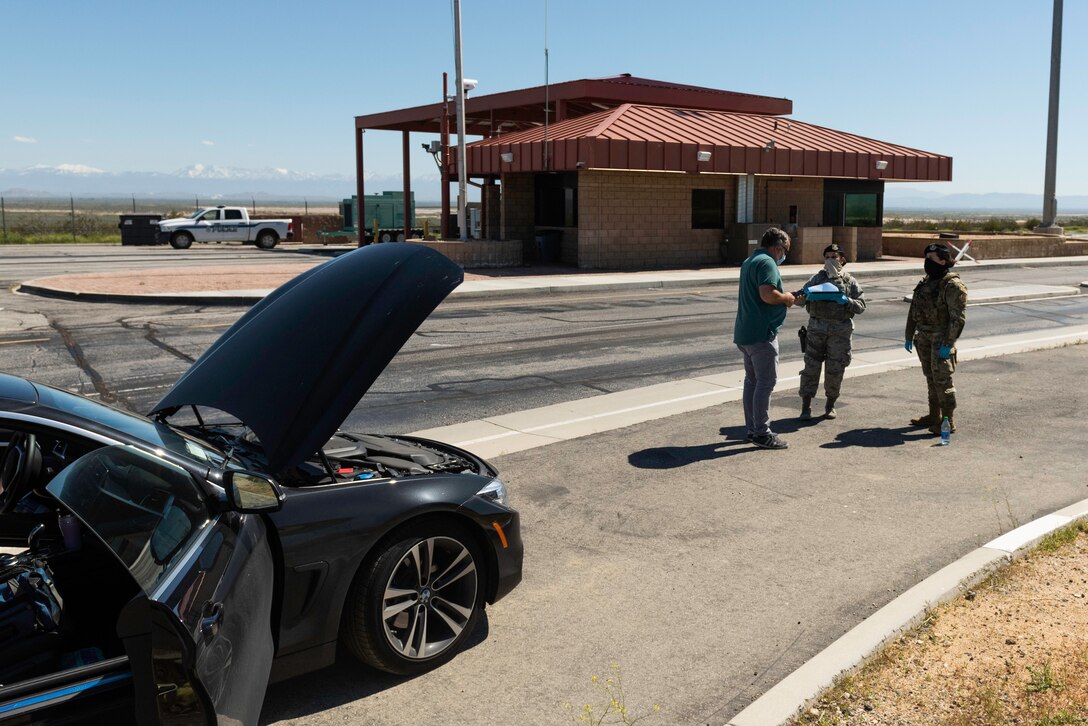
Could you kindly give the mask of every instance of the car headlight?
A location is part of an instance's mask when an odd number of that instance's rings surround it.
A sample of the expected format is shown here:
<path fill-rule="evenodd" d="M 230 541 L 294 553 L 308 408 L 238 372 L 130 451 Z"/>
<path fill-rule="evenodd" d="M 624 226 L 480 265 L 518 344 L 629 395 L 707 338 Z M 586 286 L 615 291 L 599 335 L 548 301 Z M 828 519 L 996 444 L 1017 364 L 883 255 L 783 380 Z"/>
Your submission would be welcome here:
<path fill-rule="evenodd" d="M 508 491 L 505 483 L 496 477 L 476 493 L 476 495 L 505 507 L 509 507 Z"/>

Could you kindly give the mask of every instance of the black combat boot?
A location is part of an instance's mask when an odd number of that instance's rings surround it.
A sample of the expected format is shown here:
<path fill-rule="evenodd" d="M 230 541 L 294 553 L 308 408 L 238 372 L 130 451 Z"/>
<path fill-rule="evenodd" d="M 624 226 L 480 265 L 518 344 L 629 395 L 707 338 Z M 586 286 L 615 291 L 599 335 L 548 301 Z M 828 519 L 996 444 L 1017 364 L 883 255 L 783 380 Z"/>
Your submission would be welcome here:
<path fill-rule="evenodd" d="M 812 417 L 811 406 L 812 396 L 802 396 L 802 406 L 800 416 L 800 420 L 810 420 Z"/>
<path fill-rule="evenodd" d="M 835 402 L 837 401 L 837 397 L 829 397 L 826 402 L 825 409 L 825 417 L 829 419 L 834 419 L 838 416 L 835 408 Z"/>

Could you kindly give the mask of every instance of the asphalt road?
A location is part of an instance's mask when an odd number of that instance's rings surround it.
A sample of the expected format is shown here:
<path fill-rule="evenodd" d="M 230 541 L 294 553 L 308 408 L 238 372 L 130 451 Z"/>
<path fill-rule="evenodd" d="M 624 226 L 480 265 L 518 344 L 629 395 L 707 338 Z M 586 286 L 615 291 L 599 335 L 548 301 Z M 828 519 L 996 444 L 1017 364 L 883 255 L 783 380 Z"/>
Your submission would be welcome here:
<path fill-rule="evenodd" d="M 665 710 L 650 723 L 719 724 L 896 594 L 993 536 L 1085 496 L 1085 394 L 1078 377 L 1088 360 L 1084 346 L 970 362 L 958 372 L 960 431 L 949 448 L 934 448 L 932 438 L 902 426 L 924 404 L 924 385 L 916 369 L 849 380 L 835 421 L 796 422 L 796 392 L 777 394 L 771 416 L 792 445 L 787 452 L 763 452 L 744 445 L 739 404 L 729 404 L 498 458 L 523 519 L 527 563 L 523 585 L 489 611 L 474 646 L 440 670 L 408 681 L 376 674 L 344 658 L 336 667 L 275 686 L 266 699 L 263 722 L 320 724 L 556 724 L 569 722 L 563 703 L 604 705 L 591 676 L 622 676 L 628 705 L 640 711 L 658 702 Z M 592 293 L 446 303 L 422 326 L 345 427 L 408 431 L 738 366 L 728 340 L 734 293 L 728 285 L 699 290 Z M 0 291 L 0 368 L 143 410 L 244 310 L 88 304 L 15 295 Z M 971 307 L 967 331 L 973 336 L 1087 323 L 1086 299 L 1076 297 Z M 858 320 L 857 347 L 885 347 L 899 340 L 911 276 L 863 279 L 872 308 Z M 963 270 L 969 286 L 1025 282 L 1076 285 L 1085 275 L 1083 266 L 1014 270 Z M 805 317 L 796 310 L 783 337 L 783 357 L 797 357 L 795 329 Z M 161 261 L 115 259 L 85 263 L 162 266 Z M 0 275 L 24 277 L 0 256 Z M 67 272 L 60 263 L 43 274 Z"/>
<path fill-rule="evenodd" d="M 420 328 L 344 424 L 348 430 L 404 432 L 434 427 L 740 367 L 739 352 L 728 342 L 735 311 L 735 288 L 727 284 L 687 290 L 599 291 L 514 299 L 448 300 Z M 245 308 L 92 304 L 15 295 L 4 289 L 0 295 L 0 369 L 26 372 L 29 376 L 138 411 L 148 411 L 179 375 L 243 312 Z M 1088 295 L 1067 298 L 971 306 L 968 333 L 973 336 L 1088 323 Z M 38 274 L 59 274 L 75 270 L 195 264 L 168 247 L 129 253 L 123 248 L 104 248 L 109 255 L 76 254 L 46 262 L 29 255 L 15 264 L 7 255 L 0 257 L 0 282 L 6 284 Z M 899 343 L 906 306 L 901 300 L 913 287 L 915 276 L 863 277 L 870 308 L 857 322 L 854 347 L 859 351 Z M 1076 286 L 1086 273 L 1082 266 L 1014 269 L 962 268 L 970 288 L 1027 282 Z M 203 264 L 297 257 L 296 253 L 265 252 L 239 246 L 199 250 Z M 801 357 L 795 331 L 807 318 L 801 309 L 791 311 L 780 337 L 783 359 Z"/>

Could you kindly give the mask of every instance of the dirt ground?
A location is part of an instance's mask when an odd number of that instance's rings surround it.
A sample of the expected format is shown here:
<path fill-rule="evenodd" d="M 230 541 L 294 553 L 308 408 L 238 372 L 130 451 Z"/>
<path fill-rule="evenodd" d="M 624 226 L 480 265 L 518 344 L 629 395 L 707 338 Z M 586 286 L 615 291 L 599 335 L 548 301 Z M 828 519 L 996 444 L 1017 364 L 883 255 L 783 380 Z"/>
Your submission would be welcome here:
<path fill-rule="evenodd" d="M 894 725 L 937 724 L 952 726 L 1014 724 L 1053 726 L 1060 724 L 1088 724 L 1088 537 L 1083 526 L 1052 535 L 1034 552 L 961 597 L 933 611 L 921 627 L 895 641 L 856 674 L 844 680 L 792 724 Z"/>
<path fill-rule="evenodd" d="M 86 273 L 53 276 L 34 281 L 56 289 L 85 293 L 142 294 L 164 294 L 186 292 L 212 292 L 273 289 L 295 276 L 326 261 L 326 257 L 306 261 L 277 264 L 185 267 L 137 270 L 118 272 Z M 538 276 L 611 274 L 609 270 L 583 270 L 567 266 L 552 265 L 472 270 L 464 270 L 465 281 L 492 279 L 502 277 L 529 277 Z"/>

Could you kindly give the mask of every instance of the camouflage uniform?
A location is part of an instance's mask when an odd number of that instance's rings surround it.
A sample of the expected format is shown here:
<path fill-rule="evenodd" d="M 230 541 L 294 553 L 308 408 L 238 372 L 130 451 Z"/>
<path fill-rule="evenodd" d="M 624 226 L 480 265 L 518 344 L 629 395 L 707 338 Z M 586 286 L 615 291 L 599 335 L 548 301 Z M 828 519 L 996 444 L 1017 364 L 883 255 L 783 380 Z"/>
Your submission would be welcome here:
<path fill-rule="evenodd" d="M 851 339 L 854 326 L 852 317 L 865 311 L 866 305 L 862 288 L 850 274 L 844 271 L 833 277 L 829 276 L 826 270 L 821 270 L 804 284 L 806 289 L 829 281 L 849 297 L 849 301 L 841 305 L 835 302 L 810 300 L 805 306 L 810 317 L 807 326 L 806 348 L 804 358 L 805 366 L 800 379 L 800 397 L 811 398 L 817 393 L 821 368 L 826 362 L 824 387 L 827 400 L 832 403 L 839 395 L 844 372 L 851 361 Z"/>
<path fill-rule="evenodd" d="M 948 416 L 951 422 L 956 405 L 955 389 L 952 378 L 956 365 L 955 343 L 961 334 L 965 324 L 967 297 L 967 289 L 957 273 L 950 270 L 941 277 L 933 280 L 928 274 L 915 287 L 906 323 L 905 340 L 912 341 L 927 382 L 931 427 L 938 430 L 942 416 Z M 945 361 L 937 353 L 943 344 L 952 348 L 951 356 Z"/>

